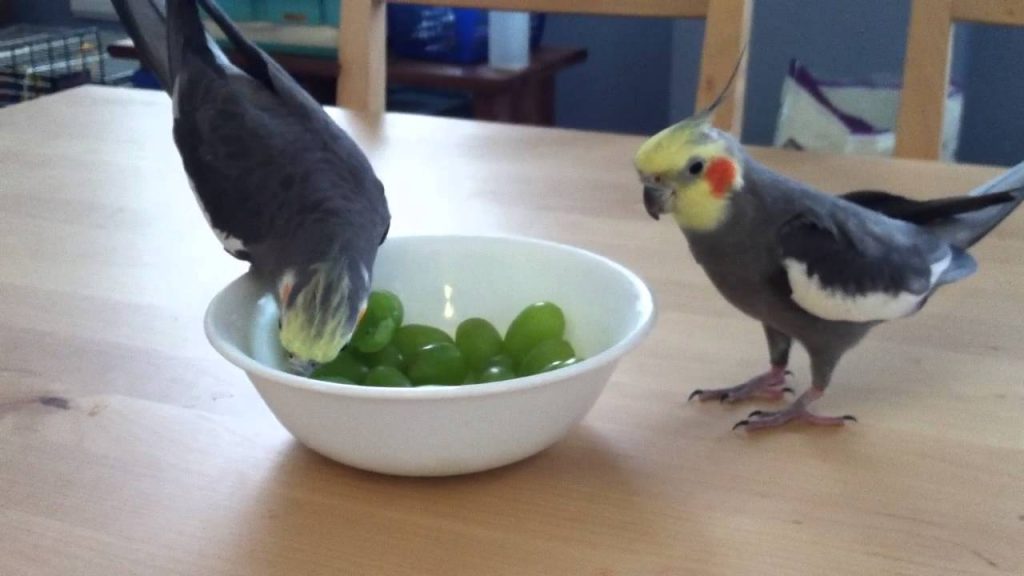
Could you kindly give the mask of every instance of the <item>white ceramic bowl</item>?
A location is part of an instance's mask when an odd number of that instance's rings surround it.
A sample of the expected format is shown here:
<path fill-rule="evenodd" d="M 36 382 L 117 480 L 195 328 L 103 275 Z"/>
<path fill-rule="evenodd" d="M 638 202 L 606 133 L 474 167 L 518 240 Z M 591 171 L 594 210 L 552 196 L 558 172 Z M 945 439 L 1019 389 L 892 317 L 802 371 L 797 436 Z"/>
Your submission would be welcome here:
<path fill-rule="evenodd" d="M 635 274 L 608 259 L 580 249 L 549 242 L 509 237 L 426 236 L 390 238 L 380 249 L 374 272 L 374 287 L 395 291 L 405 305 L 406 323 L 424 323 L 444 328 L 452 334 L 460 320 L 476 316 L 487 318 L 503 331 L 522 308 L 543 299 L 561 305 L 567 317 L 567 337 L 584 361 L 549 373 L 500 382 L 453 387 L 381 388 L 327 383 L 289 374 L 276 335 L 278 312 L 275 301 L 248 273 L 231 283 L 213 299 L 206 314 L 205 329 L 212 346 L 231 362 L 245 371 L 275 416 L 300 442 L 331 459 L 362 469 L 398 475 L 437 476 L 475 472 L 500 466 L 531 456 L 558 441 L 587 413 L 605 386 L 619 359 L 639 343 L 652 327 L 655 311 L 650 291 Z"/>

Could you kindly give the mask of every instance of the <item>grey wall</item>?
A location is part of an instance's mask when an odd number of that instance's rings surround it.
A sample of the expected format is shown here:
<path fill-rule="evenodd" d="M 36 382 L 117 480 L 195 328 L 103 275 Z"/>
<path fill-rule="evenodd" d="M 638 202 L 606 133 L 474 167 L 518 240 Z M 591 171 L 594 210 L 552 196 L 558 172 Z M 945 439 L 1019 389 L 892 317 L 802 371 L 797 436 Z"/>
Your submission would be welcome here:
<path fill-rule="evenodd" d="M 650 132 L 664 125 L 669 104 L 668 80 L 671 61 L 668 49 L 672 36 L 672 22 L 662 20 L 551 15 L 547 19 L 545 42 L 552 45 L 586 47 L 589 52 L 588 61 L 582 65 L 571 68 L 558 76 L 556 113 L 560 126 L 622 132 Z"/>
<path fill-rule="evenodd" d="M 965 105 L 960 144 L 960 161 L 1011 165 L 1024 160 L 1024 76 L 1024 29 L 971 25 L 962 27 L 968 31 L 970 62 L 965 75 Z"/>
<path fill-rule="evenodd" d="M 703 20 L 681 20 L 673 23 L 672 42 L 670 46 L 671 66 L 668 89 L 670 97 L 668 112 L 668 121 L 673 122 L 688 117 L 694 112 L 696 99 L 696 90 L 702 51 L 704 24 Z"/>

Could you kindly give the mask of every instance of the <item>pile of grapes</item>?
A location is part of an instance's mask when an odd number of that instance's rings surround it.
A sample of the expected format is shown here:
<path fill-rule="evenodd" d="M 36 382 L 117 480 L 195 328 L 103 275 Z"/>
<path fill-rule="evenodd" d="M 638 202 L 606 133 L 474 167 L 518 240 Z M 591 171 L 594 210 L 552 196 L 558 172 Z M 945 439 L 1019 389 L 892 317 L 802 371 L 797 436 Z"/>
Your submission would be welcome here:
<path fill-rule="evenodd" d="M 565 338 L 565 317 L 561 308 L 551 302 L 538 302 L 523 309 L 509 326 L 503 338 L 492 323 L 482 318 L 469 318 L 458 325 L 454 337 L 436 327 L 420 324 L 403 324 L 404 308 L 396 294 L 384 290 L 371 292 L 366 312 L 357 327 L 349 344 L 336 359 L 317 368 L 311 377 L 331 382 L 389 387 L 407 387 L 425 385 L 457 385 L 492 382 L 528 376 L 561 368 L 580 361 L 573 347 Z"/>

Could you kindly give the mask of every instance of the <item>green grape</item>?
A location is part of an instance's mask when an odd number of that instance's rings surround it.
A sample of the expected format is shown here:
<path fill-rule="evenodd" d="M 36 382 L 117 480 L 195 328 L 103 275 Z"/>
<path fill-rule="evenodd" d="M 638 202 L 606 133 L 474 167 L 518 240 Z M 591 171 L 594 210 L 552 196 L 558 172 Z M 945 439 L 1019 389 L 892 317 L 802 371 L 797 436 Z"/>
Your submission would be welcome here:
<path fill-rule="evenodd" d="M 317 379 L 328 382 L 342 384 L 356 385 L 357 383 L 340 376 L 318 376 Z"/>
<path fill-rule="evenodd" d="M 459 349 L 451 342 L 437 342 L 423 347 L 414 357 L 407 372 L 409 379 L 416 385 L 434 384 L 445 385 L 456 385 L 464 383 L 468 369 Z"/>
<path fill-rule="evenodd" d="M 403 357 L 407 365 L 412 362 L 419 351 L 432 344 L 447 343 L 454 345 L 454 340 L 444 331 L 435 327 L 418 324 L 408 324 L 400 327 L 395 334 L 394 343 Z"/>
<path fill-rule="evenodd" d="M 368 386 L 389 387 L 410 387 L 412 384 L 408 377 L 398 369 L 392 366 L 381 365 L 370 370 L 366 377 L 364 384 Z"/>
<path fill-rule="evenodd" d="M 481 371 L 494 367 L 502 367 L 514 371 L 516 363 L 511 357 L 506 354 L 502 353 L 494 356 L 486 360 L 481 367 Z"/>
<path fill-rule="evenodd" d="M 569 342 L 561 339 L 552 339 L 540 342 L 527 353 L 520 365 L 518 373 L 522 376 L 526 376 L 548 371 L 561 367 L 562 364 L 575 358 L 575 352 Z"/>
<path fill-rule="evenodd" d="M 490 358 L 500 353 L 502 348 L 502 341 L 499 331 L 488 321 L 481 318 L 470 318 L 460 323 L 456 329 L 455 342 L 469 366 L 473 368 L 479 368 Z"/>
<path fill-rule="evenodd" d="M 515 361 L 508 354 L 501 353 L 486 360 L 483 365 L 479 370 L 476 377 L 477 383 L 492 382 L 513 379 L 517 377 L 515 370 Z"/>
<path fill-rule="evenodd" d="M 311 375 L 314 378 L 331 381 L 335 381 L 339 378 L 352 383 L 360 384 L 364 381 L 369 370 L 350 350 L 344 348 L 335 359 L 316 368 Z"/>
<path fill-rule="evenodd" d="M 517 377 L 515 371 L 510 367 L 498 364 L 492 364 L 482 369 L 475 380 L 479 383 L 494 382 L 513 379 Z"/>
<path fill-rule="evenodd" d="M 358 357 L 371 369 L 380 366 L 389 366 L 397 368 L 401 368 L 404 362 L 404 358 L 402 354 L 394 343 L 388 343 L 385 347 L 378 351 L 369 353 L 359 354 Z"/>
<path fill-rule="evenodd" d="M 555 304 L 548 302 L 539 302 L 526 307 L 511 323 L 506 333 L 504 348 L 505 352 L 520 363 L 529 351 L 543 341 L 562 338 L 565 330 L 565 319 L 563 311 Z"/>
<path fill-rule="evenodd" d="M 391 341 L 402 322 L 404 314 L 404 308 L 398 296 L 391 292 L 382 290 L 371 292 L 369 297 L 365 314 L 359 323 L 351 339 L 351 343 L 360 353 L 371 353 L 381 350 Z"/>

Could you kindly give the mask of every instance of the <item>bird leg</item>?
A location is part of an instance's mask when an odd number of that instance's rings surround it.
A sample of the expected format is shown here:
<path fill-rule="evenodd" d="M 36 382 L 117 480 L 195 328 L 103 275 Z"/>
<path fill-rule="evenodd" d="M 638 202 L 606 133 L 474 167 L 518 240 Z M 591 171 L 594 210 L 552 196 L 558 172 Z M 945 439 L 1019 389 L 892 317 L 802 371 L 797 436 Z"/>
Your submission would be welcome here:
<path fill-rule="evenodd" d="M 848 421 L 857 422 L 856 418 L 850 414 L 838 417 L 821 416 L 810 412 L 808 406 L 823 395 L 824 390 L 813 386 L 787 407 L 778 411 L 764 411 L 756 410 L 750 414 L 748 418 L 736 423 L 733 429 L 744 427 L 749 431 L 762 430 L 779 427 L 793 421 L 799 421 L 818 426 L 843 426 Z"/>
<path fill-rule="evenodd" d="M 742 384 L 727 388 L 708 390 L 695 390 L 688 399 L 698 397 L 700 401 L 718 400 L 723 403 L 733 403 L 753 398 L 769 400 L 781 400 L 787 391 L 793 394 L 793 389 L 785 386 L 786 375 L 791 373 L 783 366 L 773 365 L 768 372 L 754 377 Z"/>
<path fill-rule="evenodd" d="M 771 369 L 767 372 L 755 377 L 740 385 L 728 388 L 709 390 L 695 390 L 689 398 L 699 397 L 701 401 L 718 400 L 723 403 L 733 403 L 754 398 L 768 400 L 781 400 L 786 392 L 795 392 L 785 385 L 785 377 L 791 373 L 785 368 L 788 364 L 792 338 L 786 334 L 766 324 L 762 324 L 769 350 Z"/>

